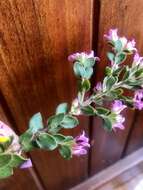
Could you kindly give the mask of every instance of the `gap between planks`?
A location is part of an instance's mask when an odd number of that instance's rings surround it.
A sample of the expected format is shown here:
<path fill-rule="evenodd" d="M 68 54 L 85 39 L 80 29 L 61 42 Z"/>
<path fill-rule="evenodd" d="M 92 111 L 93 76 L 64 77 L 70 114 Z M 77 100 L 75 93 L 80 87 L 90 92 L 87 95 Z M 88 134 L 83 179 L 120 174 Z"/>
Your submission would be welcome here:
<path fill-rule="evenodd" d="M 143 161 L 143 148 L 140 148 L 140 149 L 131 154 L 123 159 L 120 160 L 111 166 L 95 175 L 84 182 L 70 189 L 71 190 L 96 190 L 94 189 L 98 188 L 105 183 L 109 181 L 115 177 L 119 175 L 127 170 Z"/>

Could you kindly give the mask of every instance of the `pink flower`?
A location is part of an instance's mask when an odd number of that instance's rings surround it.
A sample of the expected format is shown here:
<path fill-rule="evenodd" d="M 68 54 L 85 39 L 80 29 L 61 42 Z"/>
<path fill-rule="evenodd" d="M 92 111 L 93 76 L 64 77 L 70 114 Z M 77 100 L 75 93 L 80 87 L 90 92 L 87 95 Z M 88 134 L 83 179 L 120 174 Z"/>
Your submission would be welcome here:
<path fill-rule="evenodd" d="M 105 34 L 104 37 L 110 41 L 117 41 L 119 38 L 117 34 L 118 30 L 119 29 L 110 29 L 108 34 Z"/>
<path fill-rule="evenodd" d="M 95 60 L 99 60 L 99 58 L 98 57 L 94 57 L 94 51 L 93 50 L 88 53 L 87 52 L 75 53 L 71 55 L 68 56 L 68 61 L 72 62 L 77 61 L 84 61 L 86 59 L 91 58 L 95 58 Z"/>
<path fill-rule="evenodd" d="M 100 91 L 102 90 L 102 83 L 100 82 L 98 82 L 95 87 L 95 90 Z"/>
<path fill-rule="evenodd" d="M 12 143 L 9 148 L 9 149 L 13 151 L 13 152 L 17 152 L 19 150 L 20 146 L 19 142 L 19 138 L 11 128 L 7 125 L 1 121 L 0 122 L 0 136 L 9 137 L 11 137 L 12 135 L 13 139 Z"/>
<path fill-rule="evenodd" d="M 108 34 L 105 34 L 104 37 L 108 40 L 112 42 L 117 42 L 115 41 L 120 40 L 122 44 L 122 50 L 126 50 L 130 52 L 134 51 L 138 51 L 137 50 L 135 47 L 135 45 L 136 43 L 134 39 L 130 41 L 128 41 L 126 37 L 119 37 L 117 33 L 119 31 L 116 29 L 110 29 Z"/>
<path fill-rule="evenodd" d="M 137 49 L 135 47 L 136 43 L 134 39 L 130 41 L 129 40 L 125 47 L 125 49 L 127 49 L 129 51 L 137 51 Z"/>
<path fill-rule="evenodd" d="M 29 159 L 25 161 L 20 167 L 22 169 L 28 168 L 32 167 L 32 164 L 31 159 Z"/>
<path fill-rule="evenodd" d="M 123 102 L 119 100 L 115 100 L 113 104 L 112 105 L 112 112 L 115 113 L 116 117 L 115 115 L 115 121 L 113 123 L 112 127 L 113 129 L 118 128 L 123 130 L 124 128 L 123 122 L 125 121 L 125 118 L 119 113 L 124 110 L 127 106 L 122 103 Z"/>
<path fill-rule="evenodd" d="M 125 47 L 127 44 L 127 38 L 126 37 L 123 37 L 119 38 L 121 42 L 123 47 Z"/>
<path fill-rule="evenodd" d="M 116 121 L 112 126 L 113 129 L 118 128 L 122 130 L 126 129 L 125 128 L 123 124 L 125 120 L 125 118 L 121 115 L 120 114 L 116 116 Z"/>
<path fill-rule="evenodd" d="M 119 113 L 124 110 L 127 106 L 122 103 L 123 102 L 119 100 L 115 100 L 113 104 L 112 105 L 112 111 L 118 114 Z"/>
<path fill-rule="evenodd" d="M 130 52 L 134 51 L 138 51 L 137 50 L 135 47 L 135 45 L 136 43 L 134 39 L 130 41 L 129 41 L 124 37 L 119 38 L 120 42 L 121 40 L 123 50 L 126 50 Z"/>
<path fill-rule="evenodd" d="M 122 49 L 125 50 L 130 51 L 128 52 L 137 51 L 137 49 L 135 47 L 136 43 L 134 39 L 130 41 L 127 40 L 126 37 L 120 37 L 119 40 L 121 41 L 122 45 Z"/>
<path fill-rule="evenodd" d="M 140 57 L 138 53 L 137 52 L 134 56 L 133 61 L 133 66 L 139 66 L 137 65 L 142 66 L 143 66 L 143 57 Z"/>
<path fill-rule="evenodd" d="M 134 98 L 133 97 L 134 107 L 137 109 L 142 110 L 143 108 L 143 89 L 135 91 Z"/>
<path fill-rule="evenodd" d="M 75 142 L 72 147 L 72 154 L 75 155 L 83 155 L 87 154 L 87 149 L 85 149 L 90 147 L 89 140 L 85 135 L 85 132 L 83 131 L 82 135 L 78 136 L 74 139 Z"/>

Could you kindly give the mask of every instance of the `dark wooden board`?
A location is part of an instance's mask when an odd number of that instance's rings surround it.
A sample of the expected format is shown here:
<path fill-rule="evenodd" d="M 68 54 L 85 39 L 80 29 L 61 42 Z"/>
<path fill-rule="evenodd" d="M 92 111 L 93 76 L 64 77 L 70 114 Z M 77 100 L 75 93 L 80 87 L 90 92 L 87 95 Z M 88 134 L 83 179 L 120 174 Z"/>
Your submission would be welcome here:
<path fill-rule="evenodd" d="M 108 48 L 106 41 L 103 36 L 106 33 L 112 28 L 119 28 L 119 35 L 125 36 L 129 39 L 135 38 L 137 42 L 137 48 L 141 49 L 142 43 L 141 37 L 143 24 L 142 25 L 143 12 L 142 14 L 143 1 L 139 0 L 140 1 L 132 0 L 122 0 L 118 1 L 110 0 L 110 4 L 108 0 L 101 0 L 100 3 L 99 29 L 98 48 L 98 52 L 97 52 L 101 59 L 100 63 L 96 67 L 96 77 L 95 75 L 96 82 L 102 79 L 104 74 L 104 67 L 108 64 L 107 60 L 106 55 Z M 134 117 L 134 110 L 128 110 L 124 112 L 126 117 L 125 128 L 127 128 L 123 131 L 117 130 L 116 133 L 108 133 L 102 129 L 102 122 L 98 119 L 94 118 L 92 129 L 91 128 L 92 133 L 92 137 L 93 145 L 91 153 L 90 173 L 93 174 L 110 165 L 116 161 L 121 157 L 124 150 L 126 143 L 129 131 L 131 127 Z"/>
<path fill-rule="evenodd" d="M 34 0 L 1 0 L 0 3 L 0 59 L 0 86 L 10 111 L 19 131 L 21 132 L 28 128 L 28 121 L 33 114 L 40 111 L 43 114 L 45 122 L 47 117 L 54 113 L 57 105 L 58 104 L 64 101 L 70 102 L 76 95 L 75 81 L 72 70 L 72 65 L 67 60 L 67 56 L 72 53 L 78 51 L 85 51 L 91 49 L 92 23 L 92 0 L 70 0 L 72 1 L 64 0 Z M 80 158 L 73 158 L 72 160 L 68 161 L 63 160 L 56 152 L 49 152 L 35 151 L 31 153 L 33 162 L 46 189 L 65 189 L 70 186 L 76 184 L 87 177 L 88 160 L 88 156 Z M 81 125 L 77 129 L 66 132 L 69 134 L 78 135 L 84 128 L 88 133 L 88 118 L 81 118 Z"/>

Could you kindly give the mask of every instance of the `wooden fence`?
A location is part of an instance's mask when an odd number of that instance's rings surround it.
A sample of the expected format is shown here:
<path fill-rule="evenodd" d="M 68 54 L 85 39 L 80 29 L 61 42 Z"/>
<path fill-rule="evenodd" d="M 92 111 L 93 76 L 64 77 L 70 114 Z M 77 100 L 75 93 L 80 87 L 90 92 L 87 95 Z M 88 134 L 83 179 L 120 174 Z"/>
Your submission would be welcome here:
<path fill-rule="evenodd" d="M 101 62 L 96 65 L 93 83 L 98 80 L 102 79 L 104 71 L 107 61 L 105 51 L 107 46 L 103 38 L 103 34 L 108 32 L 109 28 L 118 28 L 121 35 L 136 38 L 138 51 L 143 54 L 143 1 L 141 0 L 37 0 L 0 0 L 0 119 L 7 123 L 16 130 L 19 134 L 28 128 L 28 119 L 35 113 L 40 111 L 43 115 L 45 119 L 49 116 L 54 113 L 56 105 L 64 101 L 70 102 L 76 96 L 76 82 L 72 70 L 72 66 L 67 60 L 67 56 L 73 52 L 84 51 L 92 49 L 96 50 L 96 54 L 101 57 Z M 35 166 L 31 169 L 22 171 L 20 170 L 16 171 L 14 176 L 8 179 L 0 181 L 0 190 L 35 190 L 39 189 L 44 190 L 63 190 L 75 185 L 117 161 L 121 158 L 143 145 L 143 124 L 142 122 L 143 112 L 134 112 L 132 109 L 125 112 L 126 118 L 125 131 L 119 131 L 116 133 L 107 133 L 101 127 L 101 121 L 96 118 L 87 118 L 81 117 L 81 124 L 78 128 L 71 131 L 72 135 L 77 135 L 83 128 L 89 135 L 92 143 L 92 147 L 87 156 L 75 158 L 69 161 L 63 160 L 57 152 L 34 151 L 29 154 Z"/>

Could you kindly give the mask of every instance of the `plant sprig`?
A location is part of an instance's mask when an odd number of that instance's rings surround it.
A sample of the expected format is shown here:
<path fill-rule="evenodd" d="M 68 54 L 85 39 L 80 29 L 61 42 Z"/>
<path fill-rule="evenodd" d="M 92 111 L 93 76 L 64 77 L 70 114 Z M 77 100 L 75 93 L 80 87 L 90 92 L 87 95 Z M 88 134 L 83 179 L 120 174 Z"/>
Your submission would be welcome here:
<path fill-rule="evenodd" d="M 5 178 L 13 174 L 13 169 L 17 167 L 26 168 L 32 166 L 31 160 L 24 157 L 25 153 L 33 150 L 34 149 L 43 149 L 51 151 L 58 149 L 61 156 L 66 159 L 71 159 L 73 155 L 82 155 L 87 154 L 87 150 L 90 146 L 89 141 L 84 132 L 80 135 L 76 137 L 68 136 L 62 134 L 60 129 L 71 129 L 77 127 L 79 123 L 78 115 L 97 116 L 103 120 L 103 128 L 109 131 L 118 129 L 125 129 L 123 124 L 125 120 L 121 113 L 125 108 L 130 107 L 141 110 L 143 107 L 143 57 L 140 57 L 135 46 L 135 40 L 129 41 L 124 37 L 119 37 L 116 29 L 108 31 L 110 32 L 105 37 L 112 49 L 106 54 L 109 62 L 105 69 L 105 76 L 102 82 L 98 82 L 92 90 L 90 80 L 93 74 L 95 63 L 100 61 L 99 57 L 94 57 L 94 52 L 84 53 L 86 52 L 72 54 L 68 58 L 69 61 L 73 63 L 73 70 L 75 75 L 78 79 L 78 91 L 77 96 L 73 101 L 70 106 L 66 103 L 61 103 L 56 109 L 55 114 L 48 118 L 47 123 L 44 124 L 40 113 L 36 113 L 30 120 L 28 129 L 18 137 L 7 125 L 0 121 L 0 178 Z M 133 62 L 130 67 L 126 64 L 123 64 L 126 60 L 128 56 L 132 55 L 134 54 Z M 124 95 L 124 89 L 135 91 L 134 97 Z M 108 101 L 108 107 L 103 103 Z"/>

